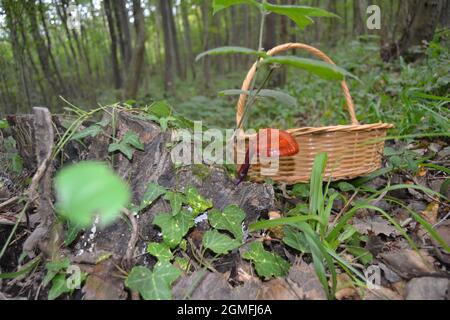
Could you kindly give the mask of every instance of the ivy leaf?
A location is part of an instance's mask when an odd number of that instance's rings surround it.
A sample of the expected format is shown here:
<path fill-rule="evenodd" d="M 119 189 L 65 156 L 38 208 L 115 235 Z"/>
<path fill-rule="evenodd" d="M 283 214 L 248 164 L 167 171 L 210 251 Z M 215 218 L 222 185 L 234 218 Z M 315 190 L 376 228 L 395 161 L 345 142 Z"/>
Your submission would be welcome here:
<path fill-rule="evenodd" d="M 72 136 L 70 140 L 78 140 L 83 139 L 89 136 L 94 138 L 95 137 L 100 133 L 104 130 L 103 129 L 101 126 L 97 125 L 92 125 L 78 132 L 73 135 Z"/>
<path fill-rule="evenodd" d="M 173 259 L 173 255 L 170 249 L 166 244 L 162 243 L 150 243 L 147 247 L 147 252 L 158 259 L 159 261 L 164 262 L 164 261 L 169 262 Z"/>
<path fill-rule="evenodd" d="M 296 107 L 298 106 L 297 101 L 295 98 L 288 94 L 284 92 L 275 90 L 266 89 L 262 89 L 258 94 L 258 96 L 263 97 L 272 98 L 285 105 L 289 107 Z M 240 94 L 252 95 L 256 93 L 253 91 L 234 89 L 230 89 L 232 90 L 226 90 L 219 92 L 219 95 L 242 95 Z"/>
<path fill-rule="evenodd" d="M 168 191 L 163 187 L 158 184 L 159 183 L 152 182 L 147 185 L 147 188 L 144 194 L 140 205 L 139 210 L 142 210 L 149 206 L 161 196 L 165 194 Z"/>
<path fill-rule="evenodd" d="M 144 146 L 140 140 L 139 136 L 135 133 L 131 131 L 127 131 L 125 135 L 123 137 L 121 141 L 121 142 L 131 146 L 136 149 L 139 150 L 143 151 L 144 150 Z"/>
<path fill-rule="evenodd" d="M 290 227 L 285 227 L 283 231 L 284 231 L 283 243 L 284 243 L 290 247 L 302 253 L 309 253 L 310 251 L 304 234 L 298 231 L 294 228 L 289 226 Z"/>
<path fill-rule="evenodd" d="M 47 263 L 46 266 L 47 273 L 42 282 L 43 286 L 47 286 L 54 278 L 60 271 L 65 270 L 69 267 L 70 263 L 69 259 L 65 257 L 65 259 L 59 261 L 55 261 Z"/>
<path fill-rule="evenodd" d="M 172 209 L 172 214 L 173 216 L 177 215 L 180 211 L 182 206 L 183 200 L 183 195 L 179 193 L 175 192 L 167 191 L 164 197 L 165 200 L 169 201 Z"/>
<path fill-rule="evenodd" d="M 314 22 L 310 17 L 335 17 L 340 18 L 335 14 L 320 8 L 311 7 L 307 6 L 285 5 L 276 5 L 265 2 L 263 6 L 265 10 L 271 11 L 271 12 L 286 16 L 292 20 L 302 29 Z"/>
<path fill-rule="evenodd" d="M 113 152 L 118 151 L 122 153 L 130 160 L 132 160 L 134 148 L 135 149 L 143 151 L 144 150 L 144 146 L 140 140 L 138 135 L 135 133 L 131 131 L 127 131 L 127 132 L 122 138 L 119 142 L 113 143 L 109 145 L 108 152 L 112 153 Z"/>
<path fill-rule="evenodd" d="M 65 275 L 61 274 L 57 274 L 53 279 L 52 282 L 52 286 L 48 294 L 48 300 L 54 300 L 58 298 L 60 296 L 66 293 L 70 293 L 72 290 L 67 287 L 67 285 Z"/>
<path fill-rule="evenodd" d="M 191 227 L 195 226 L 194 219 L 190 213 L 183 210 L 178 215 L 174 216 L 167 214 L 158 214 L 154 219 L 152 223 L 160 227 L 163 235 L 164 242 L 172 249 L 178 246 Z"/>
<path fill-rule="evenodd" d="M 153 103 L 147 111 L 159 118 L 164 117 L 169 117 L 173 112 L 172 107 L 165 101 L 160 101 Z"/>
<path fill-rule="evenodd" d="M 246 216 L 244 211 L 243 211 L 236 205 L 230 205 L 225 208 L 223 213 L 216 209 L 211 210 L 208 216 L 208 219 L 212 227 L 216 228 L 214 229 L 225 230 L 231 232 L 237 240 L 242 242 L 243 238 L 242 223 Z"/>
<path fill-rule="evenodd" d="M 189 186 L 185 191 L 185 195 L 187 204 L 193 209 L 193 214 L 196 218 L 199 214 L 204 212 L 211 208 L 213 205 L 212 201 L 209 199 L 207 200 L 204 198 L 202 196 L 195 187 L 194 187 Z"/>
<path fill-rule="evenodd" d="M 208 55 L 213 55 L 234 54 L 239 54 L 252 55 L 257 56 L 262 58 L 267 57 L 267 53 L 260 51 L 254 50 L 249 48 L 232 46 L 224 46 L 226 47 L 221 47 L 209 50 L 200 54 L 196 57 L 196 62 Z"/>
<path fill-rule="evenodd" d="M 295 56 L 274 56 L 262 60 L 262 63 L 267 64 L 279 64 L 292 66 L 301 69 L 305 70 L 327 80 L 343 80 L 345 76 L 357 78 L 347 71 L 335 65 L 325 62 L 317 60 L 297 57 Z"/>
<path fill-rule="evenodd" d="M 250 249 L 241 256 L 245 259 L 251 261 L 254 263 L 257 274 L 265 279 L 269 279 L 273 277 L 279 277 L 286 276 L 289 271 L 290 266 L 289 263 L 276 254 L 266 251 L 263 246 L 262 242 L 255 242 L 250 245 Z"/>
<path fill-rule="evenodd" d="M 0 130 L 2 129 L 6 129 L 10 127 L 8 121 L 4 119 L 0 119 Z"/>
<path fill-rule="evenodd" d="M 169 263 L 158 263 L 154 268 L 153 272 L 147 268 L 142 266 L 134 267 L 125 281 L 125 285 L 131 289 L 138 291 L 145 300 L 168 300 L 172 299 L 171 286 L 174 281 L 181 275 L 181 271 L 176 268 Z"/>
<path fill-rule="evenodd" d="M 89 226 L 96 216 L 99 216 L 101 225 L 105 225 L 111 223 L 120 215 L 121 209 L 127 206 L 130 198 L 130 192 L 128 186 L 112 170 L 102 163 L 92 162 L 83 162 L 78 164 L 69 166 L 60 170 L 55 179 L 55 186 L 57 197 L 57 202 L 56 207 L 58 212 L 72 223 L 83 228 Z"/>
<path fill-rule="evenodd" d="M 215 14 L 220 11 L 224 9 L 234 5 L 245 4 L 253 5 L 257 7 L 258 7 L 262 6 L 255 0 L 214 0 L 213 5 L 213 14 Z"/>
<path fill-rule="evenodd" d="M 125 144 L 121 143 L 113 143 L 109 145 L 108 152 L 110 153 L 118 151 L 125 155 L 129 160 L 132 160 L 133 154 L 133 148 Z"/>
<path fill-rule="evenodd" d="M 204 247 L 211 250 L 217 254 L 225 254 L 234 249 L 238 248 L 241 244 L 238 240 L 233 239 L 226 235 L 222 234 L 216 230 L 208 230 L 204 235 L 202 241 Z"/>

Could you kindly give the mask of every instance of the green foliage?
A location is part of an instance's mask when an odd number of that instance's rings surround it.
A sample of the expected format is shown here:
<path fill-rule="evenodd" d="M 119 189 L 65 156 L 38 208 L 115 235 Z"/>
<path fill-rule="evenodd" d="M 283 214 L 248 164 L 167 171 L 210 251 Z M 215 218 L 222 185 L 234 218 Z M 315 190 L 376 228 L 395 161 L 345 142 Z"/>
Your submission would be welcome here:
<path fill-rule="evenodd" d="M 143 151 L 144 150 L 144 146 L 140 140 L 138 135 L 132 131 L 128 131 L 122 138 L 119 142 L 113 143 L 109 145 L 108 152 L 113 153 L 111 152 L 119 151 L 125 155 L 129 160 L 132 160 L 133 156 L 133 152 L 135 149 Z"/>
<path fill-rule="evenodd" d="M 319 8 L 305 6 L 285 5 L 275 5 L 265 2 L 263 5 L 264 9 L 271 12 L 286 16 L 295 22 L 297 26 L 303 29 L 314 22 L 311 17 L 339 17 L 335 14 Z"/>
<path fill-rule="evenodd" d="M 136 290 L 146 300 L 168 300 L 172 299 L 171 284 L 181 275 L 181 271 L 168 262 L 158 262 L 152 271 L 145 267 L 137 266 L 139 267 L 134 267 L 126 279 L 125 284 L 129 289 Z"/>
<path fill-rule="evenodd" d="M 203 236 L 202 242 L 204 247 L 211 250 L 217 254 L 225 254 L 232 250 L 237 249 L 241 244 L 241 242 L 231 238 L 228 236 L 221 233 L 216 230 L 208 230 Z"/>
<path fill-rule="evenodd" d="M 234 5 L 244 4 L 248 4 L 253 5 L 257 7 L 261 7 L 258 1 L 254 0 L 213 0 L 213 6 L 214 14 L 215 14 L 220 11 Z"/>
<path fill-rule="evenodd" d="M 48 300 L 54 300 L 61 296 L 61 295 L 72 292 L 72 290 L 67 287 L 67 282 L 66 277 L 62 274 L 57 274 L 52 280 L 52 286 L 49 291 L 48 294 Z"/>
<path fill-rule="evenodd" d="M 273 277 L 280 277 L 285 276 L 288 274 L 290 266 L 289 263 L 276 254 L 269 252 L 265 250 L 262 243 L 258 242 L 253 242 L 250 246 L 249 250 L 245 252 L 242 256 L 244 259 L 252 261 L 254 263 L 257 274 L 265 279 L 269 279 Z"/>
<path fill-rule="evenodd" d="M 187 233 L 194 225 L 194 219 L 190 213 L 183 209 L 175 216 L 164 214 L 165 213 L 157 215 L 154 219 L 152 223 L 160 227 L 163 235 L 164 243 L 168 245 L 172 249 L 178 246 L 181 242 L 183 238 Z"/>
<path fill-rule="evenodd" d="M 0 130 L 4 129 L 8 129 L 10 127 L 8 121 L 5 119 L 0 119 Z"/>
<path fill-rule="evenodd" d="M 19 174 L 22 172 L 23 168 L 23 160 L 21 156 L 19 154 L 17 149 L 16 142 L 13 137 L 9 136 L 7 138 L 2 140 L 3 142 L 4 155 L 6 159 L 8 162 L 8 169 L 12 171 L 14 173 Z"/>
<path fill-rule="evenodd" d="M 209 199 L 204 199 L 200 194 L 196 188 L 190 186 L 188 187 L 187 187 L 184 193 L 186 202 L 192 209 L 192 212 L 194 216 L 195 217 L 211 208 L 212 208 L 213 204 L 211 200 Z"/>
<path fill-rule="evenodd" d="M 216 209 L 211 210 L 208 216 L 209 222 L 213 228 L 220 230 L 224 230 L 230 232 L 238 241 L 242 242 L 243 238 L 242 223 L 246 216 L 244 212 L 236 205 L 230 205 L 224 208 L 223 213 Z"/>
<path fill-rule="evenodd" d="M 69 140 L 80 140 L 90 136 L 94 138 L 104 130 L 100 125 L 92 125 L 72 135 L 71 139 Z"/>
<path fill-rule="evenodd" d="M 147 247 L 147 252 L 158 259 L 161 262 L 169 262 L 173 260 L 173 255 L 170 249 L 166 244 L 162 243 L 149 243 Z"/>
<path fill-rule="evenodd" d="M 266 98 L 264 97 L 272 98 L 285 105 L 289 107 L 296 107 L 298 106 L 297 101 L 295 98 L 288 94 L 281 91 L 267 89 L 259 90 L 258 97 L 261 97 Z M 249 96 L 251 96 L 255 94 L 255 92 L 251 92 L 247 90 L 229 89 L 231 90 L 226 90 L 219 92 L 219 95 L 223 95 L 227 96 L 232 95 L 238 95 L 245 94 Z"/>
<path fill-rule="evenodd" d="M 222 47 L 209 50 L 200 54 L 196 57 L 196 61 L 198 61 L 206 56 L 211 55 L 237 54 L 252 55 L 263 58 L 268 56 L 265 52 L 264 52 L 251 49 L 242 47 L 228 46 L 226 47 Z"/>
<path fill-rule="evenodd" d="M 293 56 L 274 56 L 262 60 L 262 64 L 278 64 L 292 66 L 301 69 L 305 70 L 318 76 L 326 80 L 343 80 L 345 76 L 353 77 L 349 72 L 335 65 L 325 62 L 311 59 L 301 58 Z"/>
<path fill-rule="evenodd" d="M 180 212 L 184 198 L 182 194 L 175 192 L 174 192 L 169 191 L 165 193 L 164 199 L 169 201 L 172 209 L 172 215 L 175 216 Z"/>
<path fill-rule="evenodd" d="M 149 206 L 155 201 L 163 195 L 166 194 L 167 190 L 163 187 L 158 184 L 159 183 L 152 182 L 147 185 L 147 188 L 142 198 L 141 203 L 138 209 L 139 211 L 143 210 Z"/>
<path fill-rule="evenodd" d="M 57 198 L 57 202 L 56 207 L 59 214 L 68 220 L 73 224 L 82 227 L 88 227 L 97 215 L 101 224 L 104 225 L 111 223 L 120 215 L 121 209 L 127 206 L 130 196 L 130 192 L 128 186 L 110 169 L 105 165 L 101 163 L 91 162 L 83 162 L 75 165 L 71 165 L 60 170 L 56 176 L 55 181 L 55 186 Z"/>

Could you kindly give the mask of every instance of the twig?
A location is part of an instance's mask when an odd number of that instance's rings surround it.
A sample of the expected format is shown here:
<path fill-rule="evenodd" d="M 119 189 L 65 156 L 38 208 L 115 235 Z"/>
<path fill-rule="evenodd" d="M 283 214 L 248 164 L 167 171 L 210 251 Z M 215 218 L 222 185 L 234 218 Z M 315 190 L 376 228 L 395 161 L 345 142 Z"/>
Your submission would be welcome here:
<path fill-rule="evenodd" d="M 16 197 L 13 197 L 6 201 L 0 204 L 0 209 L 1 209 L 10 205 L 18 201 L 21 198 L 18 196 L 14 196 Z"/>
<path fill-rule="evenodd" d="M 124 208 L 123 211 L 126 215 L 130 221 L 132 227 L 132 231 L 130 237 L 127 247 L 127 250 L 123 260 L 127 267 L 130 267 L 131 265 L 135 249 L 138 238 L 139 231 L 139 227 L 135 217 L 134 214 L 127 209 Z"/>

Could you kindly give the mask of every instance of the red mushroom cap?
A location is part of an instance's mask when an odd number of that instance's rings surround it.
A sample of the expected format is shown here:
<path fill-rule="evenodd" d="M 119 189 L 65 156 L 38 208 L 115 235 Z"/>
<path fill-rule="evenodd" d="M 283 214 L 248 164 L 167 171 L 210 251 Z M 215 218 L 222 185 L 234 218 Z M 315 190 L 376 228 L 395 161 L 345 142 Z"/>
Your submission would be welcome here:
<path fill-rule="evenodd" d="M 270 157 L 278 156 L 281 157 L 287 157 L 296 155 L 299 151 L 299 146 L 297 142 L 293 136 L 289 132 L 275 129 L 261 129 L 257 136 L 257 152 L 260 156 L 260 150 L 267 149 L 267 156 Z M 272 135 L 278 134 L 278 146 L 272 146 Z"/>

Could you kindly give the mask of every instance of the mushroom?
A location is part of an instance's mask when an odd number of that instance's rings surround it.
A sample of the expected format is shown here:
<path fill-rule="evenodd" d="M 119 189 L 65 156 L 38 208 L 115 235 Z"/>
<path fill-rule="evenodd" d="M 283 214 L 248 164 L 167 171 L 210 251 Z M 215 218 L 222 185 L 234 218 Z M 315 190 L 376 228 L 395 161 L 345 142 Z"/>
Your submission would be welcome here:
<path fill-rule="evenodd" d="M 297 142 L 291 134 L 285 131 L 274 129 L 261 129 L 256 136 L 257 144 L 256 153 L 259 158 L 261 150 L 267 150 L 267 157 L 288 157 L 296 155 L 299 151 L 299 146 Z M 250 168 L 250 160 L 254 155 L 250 155 L 249 147 L 247 146 L 244 164 L 240 168 L 237 175 L 237 179 L 236 185 L 238 185 L 244 180 L 247 175 Z M 277 134 L 279 139 L 278 147 L 272 147 L 271 143 L 272 139 L 272 134 Z M 266 141 L 261 141 L 261 136 L 266 137 Z"/>

